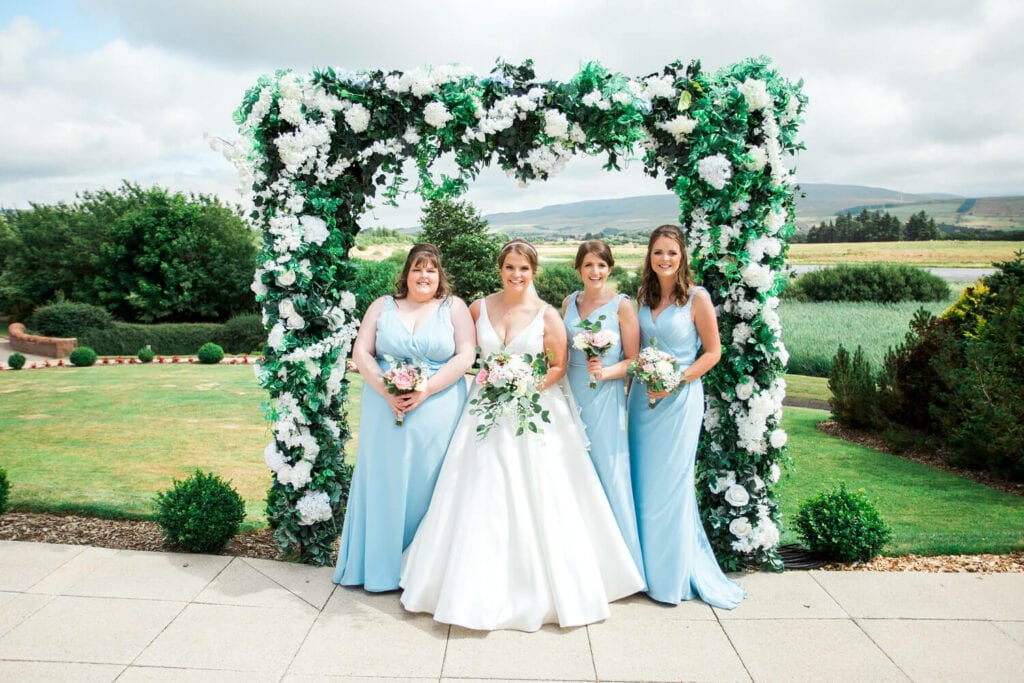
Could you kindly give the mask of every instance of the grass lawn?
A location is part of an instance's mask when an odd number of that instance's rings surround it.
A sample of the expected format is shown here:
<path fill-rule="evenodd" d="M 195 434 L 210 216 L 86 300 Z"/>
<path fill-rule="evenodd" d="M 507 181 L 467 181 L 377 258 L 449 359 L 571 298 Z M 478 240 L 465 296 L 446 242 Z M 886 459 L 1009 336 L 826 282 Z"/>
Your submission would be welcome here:
<path fill-rule="evenodd" d="M 787 385 L 787 396 L 796 398 L 809 399 L 824 401 L 828 401 L 831 395 L 828 388 L 828 379 L 823 377 L 817 377 L 802 375 L 791 375 L 785 377 Z"/>
<path fill-rule="evenodd" d="M 148 518 L 153 512 L 153 495 L 199 467 L 231 480 L 247 504 L 247 528 L 263 525 L 263 499 L 270 478 L 261 454 L 271 435 L 259 408 L 266 395 L 257 387 L 251 366 L 148 365 L 36 370 L 0 373 L 0 463 L 11 482 L 10 501 L 14 508 Z M 997 552 L 1024 548 L 1024 506 L 1020 498 L 1003 494 L 951 475 L 835 439 L 814 430 L 814 422 L 827 418 L 824 412 L 787 407 L 784 422 L 795 467 L 785 475 L 781 487 L 784 515 L 791 520 L 800 502 L 838 479 L 867 490 L 897 533 L 890 553 Z M 824 379 L 789 376 L 787 380 L 792 395 L 828 400 Z M 355 377 L 350 388 L 349 412 L 353 430 L 358 428 L 360 381 Z M 347 446 L 350 458 L 355 452 L 355 438 Z"/>
<path fill-rule="evenodd" d="M 999 492 L 955 475 L 830 437 L 817 431 L 814 424 L 828 418 L 828 412 L 797 408 L 785 408 L 784 427 L 789 435 L 788 448 L 794 467 L 783 477 L 779 487 L 784 524 L 791 524 L 802 501 L 843 480 L 851 490 L 864 489 L 894 531 L 893 539 L 885 551 L 885 555 L 922 554 L 971 554 L 985 552 L 1005 552 L 1024 549 L 1024 501 L 1020 497 Z M 782 542 L 797 541 L 793 529 L 786 529 Z"/>

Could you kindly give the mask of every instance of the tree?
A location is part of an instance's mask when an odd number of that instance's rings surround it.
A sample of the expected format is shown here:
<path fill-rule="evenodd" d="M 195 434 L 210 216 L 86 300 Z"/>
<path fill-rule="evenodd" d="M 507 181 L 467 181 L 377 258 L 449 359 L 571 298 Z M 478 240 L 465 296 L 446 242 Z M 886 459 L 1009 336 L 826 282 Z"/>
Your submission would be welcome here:
<path fill-rule="evenodd" d="M 501 282 L 496 265 L 502 242 L 501 238 L 488 233 L 486 222 L 468 201 L 431 200 L 424 209 L 421 220 L 422 230 L 418 237 L 420 241 L 433 243 L 442 252 L 443 266 L 456 294 L 469 301 L 479 298 L 500 288 Z"/>
<path fill-rule="evenodd" d="M 565 297 L 574 291 L 582 289 L 582 282 L 578 273 L 570 264 L 556 263 L 545 266 L 534 280 L 536 289 L 539 297 L 553 306 L 559 309 Z"/>
<path fill-rule="evenodd" d="M 909 217 L 906 225 L 905 232 L 905 236 L 908 241 L 922 241 L 938 239 L 939 233 L 935 221 L 931 218 L 923 210 Z"/>
<path fill-rule="evenodd" d="M 255 265 L 256 248 L 252 233 L 236 212 L 212 198 L 200 195 L 189 197 L 155 187 L 144 192 L 144 204 L 123 214 L 110 226 L 107 240 L 100 245 L 93 285 L 95 298 L 113 314 L 127 321 L 145 322 L 220 321 L 239 313 L 251 311 L 254 305 L 249 286 Z"/>

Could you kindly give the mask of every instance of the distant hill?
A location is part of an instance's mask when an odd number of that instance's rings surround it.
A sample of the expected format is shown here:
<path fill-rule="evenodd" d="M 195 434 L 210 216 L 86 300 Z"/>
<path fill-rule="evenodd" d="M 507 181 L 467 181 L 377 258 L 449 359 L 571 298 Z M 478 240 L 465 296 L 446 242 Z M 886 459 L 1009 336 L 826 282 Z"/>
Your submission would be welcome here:
<path fill-rule="evenodd" d="M 1003 197 L 970 199 L 946 193 L 911 194 L 887 189 L 862 186 L 807 183 L 800 186 L 805 196 L 797 198 L 797 229 L 805 230 L 814 224 L 833 219 L 839 213 L 867 210 L 885 210 L 905 221 L 911 214 L 923 210 L 940 223 L 970 228 L 1005 229 L 1024 229 L 1024 197 Z M 648 230 L 660 224 L 679 222 L 678 199 L 672 194 L 664 194 L 601 200 L 593 200 L 553 205 L 526 211 L 484 215 L 492 230 L 512 235 L 548 238 L 605 231 L 624 232 Z"/>

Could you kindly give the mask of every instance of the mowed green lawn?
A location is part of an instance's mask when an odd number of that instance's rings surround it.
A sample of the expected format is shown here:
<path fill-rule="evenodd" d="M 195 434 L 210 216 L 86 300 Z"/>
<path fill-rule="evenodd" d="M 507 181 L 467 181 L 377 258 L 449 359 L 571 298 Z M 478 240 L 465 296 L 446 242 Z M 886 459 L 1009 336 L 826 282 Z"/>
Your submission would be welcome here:
<path fill-rule="evenodd" d="M 263 524 L 263 501 L 269 478 L 261 453 L 272 435 L 259 407 L 266 398 L 249 366 L 148 365 L 30 370 L 0 373 L 0 462 L 11 483 L 10 501 L 15 508 L 122 516 L 145 517 L 153 515 L 153 495 L 198 467 L 230 479 L 247 503 L 247 528 Z M 817 432 L 813 423 L 827 418 L 827 412 L 787 408 L 784 421 L 794 466 L 781 485 L 784 520 L 791 519 L 801 501 L 835 481 L 844 480 L 853 488 L 865 488 L 897 531 L 889 553 L 1000 552 L 1024 548 L 1024 501 L 949 474 L 847 443 Z M 827 400 L 824 380 L 794 376 L 788 379 L 793 395 Z M 349 410 L 353 431 L 358 429 L 359 378 L 351 382 Z M 347 445 L 350 456 L 354 452 L 355 439 Z"/>

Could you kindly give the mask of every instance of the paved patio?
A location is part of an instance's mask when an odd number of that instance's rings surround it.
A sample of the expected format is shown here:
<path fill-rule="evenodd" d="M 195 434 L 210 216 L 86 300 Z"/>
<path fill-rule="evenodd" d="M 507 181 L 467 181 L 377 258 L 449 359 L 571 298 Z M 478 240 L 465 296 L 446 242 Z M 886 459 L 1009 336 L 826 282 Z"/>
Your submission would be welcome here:
<path fill-rule="evenodd" d="M 1 541 L 0 546 L 0 680 L 151 681 L 177 680 L 300 681 L 461 681 L 484 680 L 609 681 L 945 680 L 1024 681 L 1024 574 L 955 574 L 828 572 L 818 571 L 744 575 L 741 579 L 751 596 L 736 611 L 721 611 L 696 601 L 669 609 L 638 595 L 615 604 L 607 622 L 573 630 L 548 627 L 537 633 L 467 631 L 402 611 L 396 593 L 379 595 L 333 585 L 332 570 L 264 560 L 216 556 L 122 551 L 88 547 Z"/>

